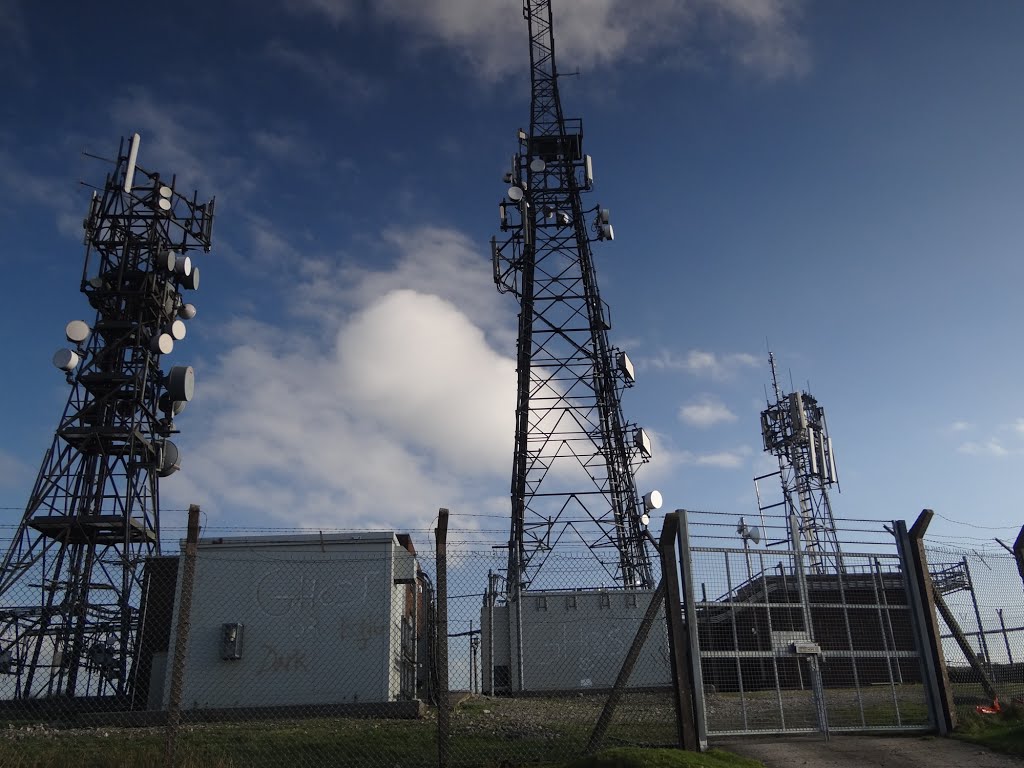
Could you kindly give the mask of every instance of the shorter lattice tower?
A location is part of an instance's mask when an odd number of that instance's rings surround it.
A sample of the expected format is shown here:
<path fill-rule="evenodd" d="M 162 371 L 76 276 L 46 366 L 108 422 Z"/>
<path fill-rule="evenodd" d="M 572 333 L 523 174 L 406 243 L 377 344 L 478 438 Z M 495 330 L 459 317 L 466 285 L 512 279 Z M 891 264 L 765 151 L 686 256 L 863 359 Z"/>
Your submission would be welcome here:
<path fill-rule="evenodd" d="M 818 572 L 842 567 L 840 549 L 829 497 L 829 488 L 838 484 L 834 452 L 823 409 L 809 392 L 783 393 L 779 385 L 774 357 L 770 352 L 769 357 L 773 386 L 774 402 L 769 399 L 767 408 L 761 412 L 761 427 L 764 449 L 777 457 L 779 467 L 777 471 L 755 478 L 755 490 L 758 481 L 778 475 L 784 500 L 774 504 L 763 505 L 759 489 L 757 495 L 761 513 L 781 508 L 798 519 L 800 535 L 811 568 Z"/>
<path fill-rule="evenodd" d="M 144 559 L 160 552 L 160 512 L 158 480 L 179 469 L 179 451 L 170 438 L 178 431 L 173 420 L 193 396 L 194 374 L 190 366 L 160 367 L 186 335 L 186 322 L 197 314 L 181 293 L 199 288 L 199 272 L 187 251 L 210 251 L 214 204 L 178 193 L 174 176 L 168 179 L 138 166 L 139 137 L 136 133 L 126 147 L 124 140 L 101 192 L 95 192 L 84 224 L 86 253 L 80 288 L 96 314 L 92 323 L 74 319 L 65 328 L 70 347 L 58 351 L 52 361 L 65 375 L 71 391 L 11 545 L 0 567 L 0 698 L 9 699 L 109 697 L 128 705 L 133 690 Z"/>

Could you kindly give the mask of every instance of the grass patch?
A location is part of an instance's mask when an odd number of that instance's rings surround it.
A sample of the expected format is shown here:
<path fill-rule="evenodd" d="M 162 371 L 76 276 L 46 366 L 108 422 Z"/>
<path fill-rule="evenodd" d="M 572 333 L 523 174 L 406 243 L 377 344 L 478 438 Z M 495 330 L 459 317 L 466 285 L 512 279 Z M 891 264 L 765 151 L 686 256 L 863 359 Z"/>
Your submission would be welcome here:
<path fill-rule="evenodd" d="M 401 766 L 405 768 L 434 768 L 437 764 L 436 720 L 353 720 L 328 718 L 315 720 L 207 724 L 182 727 L 175 764 L 181 768 L 269 768 L 283 765 L 366 766 Z M 515 729 L 487 728 L 482 714 L 452 730 L 450 765 L 454 768 L 664 768 L 699 766 L 706 768 L 760 768 L 760 763 L 715 750 L 700 755 L 667 748 L 617 747 L 581 759 L 588 729 Z M 100 728 L 84 730 L 61 730 L 39 727 L 0 731 L 0 765 L 9 768 L 138 768 L 162 765 L 165 731 L 161 728 Z"/>
<path fill-rule="evenodd" d="M 628 692 L 620 703 L 600 753 L 583 758 L 590 735 L 604 702 L 604 696 L 506 697 L 477 697 L 460 700 L 451 713 L 450 768 L 602 768 L 642 766 L 656 768 L 760 768 L 760 763 L 717 751 L 701 754 L 663 748 L 676 742 L 674 707 L 670 692 Z M 420 719 L 363 719 L 334 717 L 200 723 L 184 722 L 179 733 L 176 768 L 277 768 L 283 765 L 306 766 L 436 768 L 438 756 L 436 711 L 430 710 Z M 145 768 L 163 765 L 164 728 L 93 727 L 87 728 L 59 728 L 37 723 L 0 722 L 0 766 L 7 768 Z"/>
<path fill-rule="evenodd" d="M 960 713 L 959 725 L 953 737 L 964 741 L 985 746 L 999 752 L 1024 757 L 1024 708 L 1017 703 L 1006 707 L 999 713 L 986 715 L 975 712 Z"/>

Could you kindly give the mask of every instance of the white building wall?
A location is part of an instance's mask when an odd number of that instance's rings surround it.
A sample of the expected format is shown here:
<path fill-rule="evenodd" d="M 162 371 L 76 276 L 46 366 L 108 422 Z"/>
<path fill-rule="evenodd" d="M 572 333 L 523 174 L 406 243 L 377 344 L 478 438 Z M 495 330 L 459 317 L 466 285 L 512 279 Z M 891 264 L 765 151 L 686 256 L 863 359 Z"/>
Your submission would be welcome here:
<path fill-rule="evenodd" d="M 201 540 L 198 550 L 189 639 L 187 644 L 182 703 L 183 709 L 279 706 L 391 701 L 398 697 L 399 679 L 394 661 L 399 655 L 399 630 L 406 586 L 394 584 L 394 553 L 399 547 L 391 533 L 345 535 Z M 239 660 L 222 659 L 224 623 L 243 624 L 242 654 Z M 166 707 L 171 669 L 168 662 L 162 698 Z M 168 660 L 173 658 L 173 629 L 178 624 L 176 604 Z M 179 568 L 178 596 L 184 567 Z"/>
<path fill-rule="evenodd" d="M 652 591 L 610 590 L 609 591 L 525 592 L 522 597 L 523 689 L 527 691 L 576 690 L 591 688 L 610 688 L 614 682 L 652 597 Z M 629 687 L 651 687 L 668 685 L 671 681 L 671 668 L 664 611 L 662 607 L 655 620 L 629 680 Z M 494 613 L 495 665 L 509 664 L 512 691 L 520 691 L 516 630 L 517 606 L 514 602 Z M 486 633 L 486 607 L 481 615 L 482 625 Z M 485 635 L 482 643 L 489 643 Z"/>

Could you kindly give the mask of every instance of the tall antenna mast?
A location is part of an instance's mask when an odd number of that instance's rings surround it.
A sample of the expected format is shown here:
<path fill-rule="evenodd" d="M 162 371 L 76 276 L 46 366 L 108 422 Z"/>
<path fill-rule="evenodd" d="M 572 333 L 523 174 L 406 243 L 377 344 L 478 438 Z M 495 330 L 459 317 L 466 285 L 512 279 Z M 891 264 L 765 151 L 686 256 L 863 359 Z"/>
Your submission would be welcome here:
<path fill-rule="evenodd" d="M 66 337 L 72 347 L 59 350 L 52 361 L 65 374 L 71 390 L 52 443 L 46 453 L 18 529 L 0 568 L 0 685 L 4 684 L 5 699 L 108 697 L 126 706 L 133 691 L 143 560 L 160 552 L 160 513 L 158 481 L 179 468 L 179 450 L 169 438 L 177 432 L 173 419 L 193 396 L 193 368 L 177 364 L 165 376 L 160 364 L 186 335 L 185 321 L 195 316 L 195 306 L 184 301 L 181 291 L 198 289 L 200 272 L 186 252 L 195 248 L 210 251 L 214 200 L 201 204 L 176 192 L 174 177 L 168 182 L 138 166 L 139 134 L 133 134 L 127 150 L 122 139 L 115 166 L 101 193 L 94 192 L 84 225 L 86 253 L 80 289 L 96 313 L 91 325 L 78 319 L 67 324 Z"/>
<path fill-rule="evenodd" d="M 593 556 L 591 573 L 581 566 L 577 577 L 628 587 L 653 587 L 647 511 L 660 505 L 660 494 L 650 494 L 655 503 L 639 501 L 634 478 L 635 469 L 650 458 L 650 442 L 645 432 L 624 419 L 620 402 L 622 391 L 634 383 L 634 368 L 625 353 L 609 345 L 609 311 L 600 298 L 591 250 L 593 240 L 611 241 L 614 235 L 608 209 L 583 207 L 582 194 L 593 188 L 592 158 L 583 152 L 582 120 L 564 118 L 559 96 L 550 0 L 524 0 L 523 11 L 529 27 L 532 97 L 529 133 L 520 130 L 518 148 L 504 181 L 510 185 L 499 209 L 503 240 L 492 238 L 494 277 L 499 292 L 513 294 L 520 302 L 517 356 L 517 400 L 514 459 L 511 486 L 512 517 L 509 546 L 508 589 L 569 586 L 556 574 L 543 572 L 549 554 L 558 546 L 584 545 Z"/>
<path fill-rule="evenodd" d="M 788 514 L 798 518 L 804 548 L 808 555 L 811 568 L 818 572 L 842 568 L 842 559 L 828 492 L 830 487 L 838 484 L 834 452 L 823 409 L 809 392 L 783 393 L 778 382 L 774 356 L 770 351 L 769 358 L 775 401 L 770 401 L 760 415 L 764 450 L 776 456 L 779 464 L 779 475 L 783 499 L 782 503 L 760 507 L 761 512 L 776 506 L 784 506 Z"/>

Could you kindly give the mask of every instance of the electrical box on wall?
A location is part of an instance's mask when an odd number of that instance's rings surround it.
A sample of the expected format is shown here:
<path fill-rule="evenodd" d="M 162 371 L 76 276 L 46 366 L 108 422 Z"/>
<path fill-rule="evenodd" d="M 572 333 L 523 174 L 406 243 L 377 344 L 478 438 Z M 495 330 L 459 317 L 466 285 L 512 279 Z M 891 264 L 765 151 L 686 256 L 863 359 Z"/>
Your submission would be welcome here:
<path fill-rule="evenodd" d="M 243 624 L 239 623 L 225 623 L 222 627 L 222 659 L 227 660 L 236 660 L 242 657 Z"/>

